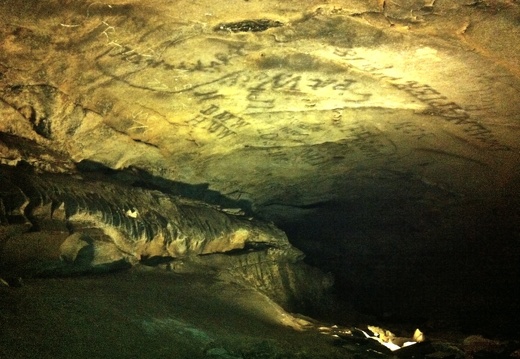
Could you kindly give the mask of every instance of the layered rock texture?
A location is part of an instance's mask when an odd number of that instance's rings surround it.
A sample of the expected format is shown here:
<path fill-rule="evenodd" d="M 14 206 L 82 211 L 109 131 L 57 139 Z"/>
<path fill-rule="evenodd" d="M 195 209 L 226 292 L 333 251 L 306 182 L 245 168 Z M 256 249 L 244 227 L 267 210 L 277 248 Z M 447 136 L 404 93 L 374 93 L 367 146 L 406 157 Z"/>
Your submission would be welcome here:
<path fill-rule="evenodd" d="M 65 276 L 93 273 L 104 273 L 128 268 L 137 264 L 156 266 L 178 273 L 207 273 L 257 288 L 285 306 L 309 305 L 316 304 L 323 292 L 333 282 L 318 271 L 303 264 L 303 254 L 290 245 L 284 233 L 272 225 L 238 215 L 227 214 L 222 209 L 200 202 L 169 196 L 164 193 L 91 180 L 87 181 L 66 176 L 24 173 L 23 169 L 2 167 L 1 183 L 0 217 L 2 221 L 1 271 L 5 277 L 30 276 Z"/>
<path fill-rule="evenodd" d="M 8 0 L 0 1 L 0 242 L 2 270 L 43 275 L 113 270 L 141 263 L 181 272 L 208 271 L 261 289 L 282 303 L 318 301 L 324 288 L 331 284 L 330 278 L 303 264 L 302 251 L 310 264 L 334 275 L 338 295 L 362 309 L 386 318 L 406 317 L 424 321 L 438 317 L 449 318 L 449 326 L 496 329 L 508 333 L 514 325 L 508 313 L 519 311 L 517 298 L 520 252 L 520 58 L 520 6 L 517 1 L 305 1 L 122 1 L 56 1 L 23 2 Z"/>

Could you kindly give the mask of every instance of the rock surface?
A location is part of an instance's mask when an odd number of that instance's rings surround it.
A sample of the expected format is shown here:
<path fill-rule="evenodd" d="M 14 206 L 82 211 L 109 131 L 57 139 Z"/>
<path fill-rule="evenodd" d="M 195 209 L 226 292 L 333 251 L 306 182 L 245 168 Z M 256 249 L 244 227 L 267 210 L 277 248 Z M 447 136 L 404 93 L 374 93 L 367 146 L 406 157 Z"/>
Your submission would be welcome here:
<path fill-rule="evenodd" d="M 301 316 L 289 313 L 257 291 L 219 280 L 207 275 L 192 274 L 184 275 L 159 270 L 134 267 L 130 270 L 106 276 L 88 276 L 69 278 L 28 279 L 22 288 L 11 288 L 0 285 L 0 357 L 5 358 L 78 358 L 188 358 L 255 359 L 264 358 L 307 359 L 361 358 L 365 359 L 418 357 L 452 359 L 502 357 L 513 357 L 520 345 L 518 341 L 500 341 L 487 339 L 480 336 L 440 338 L 428 337 L 428 341 L 390 352 L 375 339 L 351 335 L 359 330 L 307 320 Z"/>
<path fill-rule="evenodd" d="M 495 2 L 496 10 L 444 4 L 431 8 L 418 8 L 413 0 L 396 8 L 390 4 L 380 13 L 375 1 L 364 4 L 306 5 L 292 2 L 279 6 L 234 1 L 221 5 L 172 4 L 162 1 L 140 2 L 65 4 L 49 1 L 37 5 L 11 6 L 8 0 L 3 3 L 2 82 L 3 131 L 34 140 L 46 148 L 57 150 L 77 162 L 88 160 L 115 169 L 135 167 L 162 178 L 194 184 L 205 183 L 229 198 L 248 200 L 257 212 L 278 220 L 306 213 L 306 209 L 321 203 L 354 200 L 364 189 L 380 187 L 380 191 L 397 191 L 396 183 L 409 187 L 409 193 L 394 194 L 394 199 L 431 196 L 432 206 L 449 195 L 494 198 L 518 182 L 518 103 L 509 100 L 518 96 L 520 64 L 515 56 L 509 56 L 514 49 L 518 27 L 506 27 L 518 14 L 518 6 L 510 2 Z M 501 33 L 502 47 L 488 56 L 477 45 L 492 46 L 481 33 L 490 21 Z M 232 28 L 238 16 L 245 21 L 272 21 L 275 26 Z M 457 29 L 443 27 L 449 14 L 465 21 L 451 25 Z M 237 4 L 240 14 L 227 13 Z"/>
<path fill-rule="evenodd" d="M 520 112 L 519 1 L 503 0 L 464 2 L 411 0 L 377 1 L 223 1 L 56 1 L 22 2 L 3 0 L 0 5 L 0 162 L 10 184 L 1 192 L 15 202 L 9 209 L 9 226 L 2 226 L 0 248 L 12 258 L 24 247 L 22 262 L 39 256 L 78 268 L 118 267 L 163 256 L 185 259 L 186 252 L 198 255 L 173 264 L 180 271 L 184 268 L 240 268 L 229 275 L 254 281 L 261 288 L 268 273 L 285 271 L 275 266 L 256 277 L 241 273 L 253 262 L 300 263 L 301 258 L 276 229 L 258 222 L 258 231 L 247 218 L 259 216 L 281 227 L 312 264 L 335 275 L 337 292 L 359 308 L 387 319 L 410 318 L 440 327 L 445 323 L 467 330 L 518 333 L 515 319 L 509 315 L 520 311 L 517 298 L 520 254 Z M 28 177 L 28 182 L 50 184 L 66 191 L 55 199 L 29 200 L 25 189 L 20 194 L 12 168 Z M 190 234 L 183 240 L 164 227 L 163 212 L 178 212 L 179 228 Z M 171 196 L 181 196 L 206 202 L 195 210 L 211 223 L 195 220 L 191 205 L 176 206 Z M 59 207 L 67 195 L 85 202 L 83 212 Z M 202 254 L 253 249 L 235 258 L 219 253 L 207 258 Z M 51 231 L 42 237 L 32 226 L 39 221 Z M 284 302 L 289 301 L 276 284 L 270 291 Z M 141 209 L 141 200 L 157 207 Z M 109 204 L 121 203 L 114 212 Z M 63 182 L 80 183 L 83 189 Z M 276 280 L 290 277 L 287 271 Z M 97 193 L 107 193 L 100 202 Z"/>
<path fill-rule="evenodd" d="M 202 202 L 172 197 L 160 192 L 93 181 L 85 181 L 61 175 L 25 174 L 20 170 L 3 166 L 0 176 L 0 186 L 3 190 L 0 199 L 0 219 L 2 219 L 1 271 L 5 276 L 49 276 L 100 273 L 128 268 L 139 263 L 152 266 L 161 265 L 167 270 L 184 273 L 214 273 L 231 280 L 256 287 L 285 306 L 296 305 L 316 305 L 325 289 L 333 283 L 327 277 L 302 262 L 303 254 L 290 245 L 284 233 L 271 224 L 240 216 L 230 214 Z"/>
<path fill-rule="evenodd" d="M 258 291 L 194 274 L 184 275 L 153 270 L 142 271 L 135 268 L 129 271 L 120 272 L 107 276 L 91 276 L 71 278 L 29 279 L 24 287 L 16 289 L 0 286 L 0 357 L 17 359 L 34 357 L 45 358 L 212 358 L 344 358 L 344 350 L 333 346 L 331 337 L 325 337 L 315 331 L 304 331 L 308 323 L 286 312 Z"/>

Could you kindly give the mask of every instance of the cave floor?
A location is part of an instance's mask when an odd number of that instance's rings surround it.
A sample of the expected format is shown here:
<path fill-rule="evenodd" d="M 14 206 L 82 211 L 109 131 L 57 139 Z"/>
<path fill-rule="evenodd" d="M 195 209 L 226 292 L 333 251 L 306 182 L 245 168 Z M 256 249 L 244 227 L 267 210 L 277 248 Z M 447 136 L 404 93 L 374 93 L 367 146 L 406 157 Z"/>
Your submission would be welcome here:
<path fill-rule="evenodd" d="M 68 278 L 27 279 L 21 288 L 0 286 L 0 358 L 225 358 L 364 358 L 385 357 L 374 352 L 368 352 L 364 346 L 344 345 L 331 335 L 325 335 L 317 329 L 324 324 L 299 315 L 289 314 L 257 291 L 209 277 L 197 275 L 182 275 L 151 269 L 135 269 L 105 275 Z M 436 339 L 430 336 L 437 349 L 444 348 L 457 352 L 456 347 L 463 337 L 455 332 L 442 334 Z M 364 324 L 351 322 L 353 328 Z"/>
<path fill-rule="evenodd" d="M 237 285 L 214 280 L 207 277 L 133 270 L 109 275 L 69 278 L 54 278 L 27 280 L 22 288 L 1 287 L 1 312 L 0 358 L 77 358 L 204 358 L 215 357 L 228 358 L 257 357 L 288 357 L 289 353 L 295 357 L 342 357 L 341 349 L 331 345 L 333 339 L 312 331 L 300 331 L 283 324 L 290 324 L 298 328 L 302 322 L 287 314 L 263 295 Z"/>

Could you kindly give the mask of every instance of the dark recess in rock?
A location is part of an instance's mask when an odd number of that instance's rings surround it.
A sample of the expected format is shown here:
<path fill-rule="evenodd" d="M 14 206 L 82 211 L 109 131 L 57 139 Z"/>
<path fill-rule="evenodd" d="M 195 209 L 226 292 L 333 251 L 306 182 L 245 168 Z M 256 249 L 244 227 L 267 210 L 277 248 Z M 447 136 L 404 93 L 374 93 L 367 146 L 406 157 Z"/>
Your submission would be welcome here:
<path fill-rule="evenodd" d="M 132 167 L 122 170 L 114 170 L 96 162 L 83 160 L 76 164 L 78 170 L 85 179 L 103 178 L 126 184 L 135 187 L 152 190 L 157 190 L 161 192 L 176 196 L 177 195 L 201 201 L 224 208 L 239 208 L 243 211 L 245 216 L 251 216 L 253 213 L 250 202 L 246 200 L 234 200 L 225 196 L 218 192 L 210 189 L 207 183 L 194 185 L 170 180 L 157 176 L 151 174 L 144 170 Z"/>
<path fill-rule="evenodd" d="M 140 263 L 147 266 L 156 266 L 173 262 L 175 260 L 173 257 L 167 256 L 144 256 L 140 259 Z"/>
<path fill-rule="evenodd" d="M 262 32 L 270 28 L 283 26 L 282 22 L 266 19 L 257 19 L 253 20 L 247 20 L 236 22 L 218 24 L 214 29 L 216 31 L 245 32 Z"/>

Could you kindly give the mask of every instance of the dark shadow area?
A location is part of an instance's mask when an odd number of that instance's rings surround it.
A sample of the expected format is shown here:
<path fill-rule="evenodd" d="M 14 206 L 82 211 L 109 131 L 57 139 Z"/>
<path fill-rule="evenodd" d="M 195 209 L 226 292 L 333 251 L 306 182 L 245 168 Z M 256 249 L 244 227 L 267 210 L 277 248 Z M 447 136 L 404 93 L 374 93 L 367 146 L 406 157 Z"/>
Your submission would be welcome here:
<path fill-rule="evenodd" d="M 218 25 L 214 27 L 214 31 L 239 32 L 262 32 L 274 27 L 280 27 L 285 25 L 279 21 L 272 20 L 268 19 L 255 19 L 253 20 L 246 20 L 237 22 L 223 23 Z"/>
<path fill-rule="evenodd" d="M 144 265 L 147 266 L 153 267 L 164 264 L 168 264 L 174 261 L 176 259 L 170 256 L 144 256 L 142 257 L 141 257 L 139 262 Z"/>
<path fill-rule="evenodd" d="M 259 251 L 265 251 L 269 249 L 270 248 L 274 248 L 273 246 L 268 243 L 254 242 L 250 243 L 246 243 L 243 248 L 239 248 L 228 251 L 223 253 L 224 254 L 232 256 L 235 255 L 239 256 L 240 255 L 246 254 L 250 252 Z"/>
<path fill-rule="evenodd" d="M 250 202 L 246 200 L 234 200 L 222 195 L 219 191 L 210 190 L 208 183 L 194 185 L 166 179 L 153 175 L 146 171 L 135 167 L 129 167 L 123 170 L 115 170 L 96 162 L 87 160 L 83 160 L 76 164 L 76 168 L 86 180 L 109 180 L 140 188 L 159 191 L 174 196 L 182 196 L 187 198 L 201 201 L 224 208 L 239 208 L 248 216 L 252 215 L 252 207 Z"/>
<path fill-rule="evenodd" d="M 415 325 L 430 331 L 459 330 L 467 334 L 480 333 L 491 336 L 513 337 L 519 335 L 518 322 L 520 286 L 520 235 L 519 212 L 514 200 L 506 199 L 493 202 L 469 201 L 458 203 L 456 207 L 434 219 L 426 212 L 405 211 L 406 205 L 394 203 L 394 211 L 384 215 L 379 209 L 387 207 L 384 200 L 365 199 L 355 204 L 338 203 L 320 208 L 298 221 L 278 224 L 287 234 L 291 242 L 305 253 L 307 263 L 335 276 L 334 291 L 338 298 L 362 313 L 374 316 L 383 323 L 399 323 Z"/>

